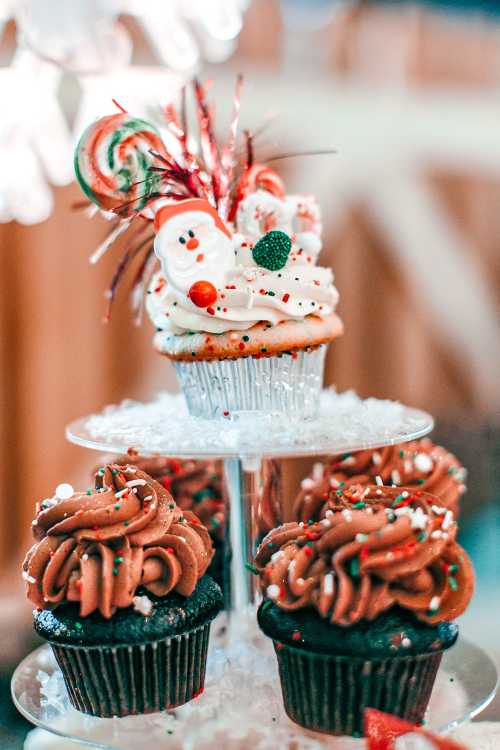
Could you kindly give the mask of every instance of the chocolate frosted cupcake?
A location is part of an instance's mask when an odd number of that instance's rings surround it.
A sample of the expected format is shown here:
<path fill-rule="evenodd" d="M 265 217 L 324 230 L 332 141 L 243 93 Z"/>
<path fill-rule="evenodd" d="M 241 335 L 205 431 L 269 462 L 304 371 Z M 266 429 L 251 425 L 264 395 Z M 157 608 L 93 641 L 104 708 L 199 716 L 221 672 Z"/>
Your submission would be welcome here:
<path fill-rule="evenodd" d="M 454 455 L 441 446 L 437 445 L 427 438 L 403 444 L 331 457 L 323 464 L 315 464 L 311 476 L 303 480 L 301 489 L 294 504 L 294 517 L 300 521 L 319 520 L 323 517 L 337 491 L 347 486 L 360 485 L 369 485 L 378 482 L 387 486 L 412 487 L 432 494 L 439 500 L 439 504 L 451 510 L 457 519 L 460 508 L 460 497 L 466 490 L 465 481 L 467 472 Z"/>
<path fill-rule="evenodd" d="M 210 623 L 222 606 L 222 596 L 218 585 L 204 574 L 213 555 L 210 537 L 205 528 L 191 512 L 180 510 L 164 487 L 135 466 L 107 465 L 96 474 L 95 492 L 75 493 L 69 485 L 59 486 L 58 496 L 41 502 L 33 526 L 36 542 L 27 555 L 23 567 L 29 599 L 35 604 L 34 623 L 36 631 L 50 643 L 63 674 L 72 706 L 86 713 L 104 717 L 153 712 L 184 704 L 203 690 Z"/>
<path fill-rule="evenodd" d="M 452 512 L 442 507 L 434 496 L 421 492 L 394 488 L 358 486 L 339 491 L 321 522 L 286 524 L 268 533 L 255 556 L 265 600 L 257 613 L 261 630 L 274 640 L 286 710 L 291 719 L 308 728 L 334 734 L 362 733 L 364 708 L 373 707 L 418 723 L 424 716 L 443 651 L 453 645 L 459 632 L 454 621 L 466 608 L 473 592 L 474 578 L 471 564 L 464 550 L 455 542 L 457 528 Z"/>

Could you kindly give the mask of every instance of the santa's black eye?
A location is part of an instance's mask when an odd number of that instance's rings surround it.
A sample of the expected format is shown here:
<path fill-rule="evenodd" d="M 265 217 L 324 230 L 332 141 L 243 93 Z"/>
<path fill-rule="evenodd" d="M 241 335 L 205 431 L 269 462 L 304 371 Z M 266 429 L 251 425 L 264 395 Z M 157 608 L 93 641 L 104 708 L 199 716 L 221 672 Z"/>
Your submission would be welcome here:
<path fill-rule="evenodd" d="M 185 238 L 181 236 L 180 238 L 179 236 L 179 241 L 181 244 L 185 244 L 186 243 L 186 239 Z"/>
<path fill-rule="evenodd" d="M 191 238 L 193 238 L 195 235 L 193 231 L 191 230 L 189 230 L 188 233 Z"/>

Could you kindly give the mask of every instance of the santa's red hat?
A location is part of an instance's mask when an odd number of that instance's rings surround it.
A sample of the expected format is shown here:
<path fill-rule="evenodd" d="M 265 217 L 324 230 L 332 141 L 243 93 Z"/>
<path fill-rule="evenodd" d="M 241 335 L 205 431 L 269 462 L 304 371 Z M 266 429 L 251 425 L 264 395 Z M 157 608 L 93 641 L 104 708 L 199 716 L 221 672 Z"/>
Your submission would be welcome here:
<path fill-rule="evenodd" d="M 174 217 L 185 213 L 198 212 L 203 212 L 208 214 L 212 217 L 217 228 L 231 238 L 231 233 L 229 229 L 223 221 L 215 208 L 206 199 L 198 198 L 191 198 L 163 206 L 155 213 L 154 226 L 155 231 L 157 234 L 165 223 Z"/>

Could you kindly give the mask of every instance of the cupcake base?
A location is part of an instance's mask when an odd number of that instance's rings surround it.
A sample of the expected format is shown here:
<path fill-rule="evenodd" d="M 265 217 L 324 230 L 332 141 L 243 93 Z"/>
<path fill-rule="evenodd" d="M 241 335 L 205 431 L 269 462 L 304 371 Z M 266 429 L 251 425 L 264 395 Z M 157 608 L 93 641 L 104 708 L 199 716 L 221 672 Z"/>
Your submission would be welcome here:
<path fill-rule="evenodd" d="M 369 707 L 393 714 L 414 723 L 419 723 L 423 720 L 443 653 L 438 653 L 387 659 L 366 660 L 307 652 L 274 642 L 278 663 L 285 710 L 292 721 L 311 730 L 337 735 L 362 735 L 364 710 Z"/>
<path fill-rule="evenodd" d="M 258 358 L 254 357 L 241 357 L 237 359 L 186 362 L 178 361 L 174 363 L 179 381 L 191 415 L 207 418 L 212 418 L 242 411 L 252 411 L 286 413 L 301 418 L 311 418 L 317 414 L 320 390 L 322 386 L 326 346 L 322 345 L 313 349 L 306 349 Z"/>
<path fill-rule="evenodd" d="M 132 714 L 151 713 L 173 708 L 191 700 L 203 691 L 210 624 L 206 625 L 184 634 L 149 643 L 130 646 L 76 647 L 51 644 L 55 657 L 62 672 L 71 703 L 77 709 L 85 713 L 101 717 L 125 716 Z"/>
<path fill-rule="evenodd" d="M 145 615 L 131 608 L 118 609 L 108 621 L 96 612 L 85 618 L 80 618 L 77 603 L 65 604 L 53 611 L 43 610 L 34 614 L 35 631 L 49 642 L 63 675 L 71 704 L 82 712 L 103 718 L 157 712 L 184 704 L 202 692 L 204 684 L 210 623 L 223 607 L 223 598 L 220 588 L 207 574 L 199 580 L 194 592 L 187 598 L 173 592 L 164 597 L 157 597 L 144 590 L 139 590 L 136 595 L 147 597 L 152 605 L 151 612 Z"/>

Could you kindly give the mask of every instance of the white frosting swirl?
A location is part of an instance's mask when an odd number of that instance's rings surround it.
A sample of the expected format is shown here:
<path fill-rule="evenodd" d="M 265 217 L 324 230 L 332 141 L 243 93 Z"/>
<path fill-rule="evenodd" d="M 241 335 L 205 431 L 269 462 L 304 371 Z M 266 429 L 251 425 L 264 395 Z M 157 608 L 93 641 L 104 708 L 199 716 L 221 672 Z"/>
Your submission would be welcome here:
<path fill-rule="evenodd" d="M 217 301 L 207 307 L 197 307 L 186 293 L 186 286 L 178 280 L 174 265 L 169 268 L 168 257 L 163 269 L 154 275 L 149 288 L 146 304 L 149 315 L 157 329 L 174 334 L 193 332 L 222 333 L 233 330 L 245 330 L 264 320 L 274 325 L 287 320 L 301 320 L 312 314 L 324 317 L 332 314 L 338 301 L 338 292 L 334 286 L 332 270 L 315 266 L 316 255 L 321 246 L 319 235 L 321 227 L 316 204 L 309 198 L 292 195 L 283 201 L 263 191 L 257 191 L 243 201 L 238 212 L 237 227 L 245 233 L 232 235 L 234 262 L 229 265 L 226 252 L 221 252 L 220 262 L 212 275 L 211 269 L 206 268 L 206 274 L 196 274 L 196 278 L 203 277 L 217 288 Z M 292 240 L 292 248 L 284 268 L 274 271 L 258 266 L 252 257 L 252 246 L 265 232 L 275 228 L 287 231 Z M 261 227 L 262 207 L 269 218 L 270 212 L 266 210 L 273 207 L 280 223 Z M 157 248 L 157 254 L 162 258 L 162 250 Z M 306 252 L 309 245 L 313 252 Z"/>

